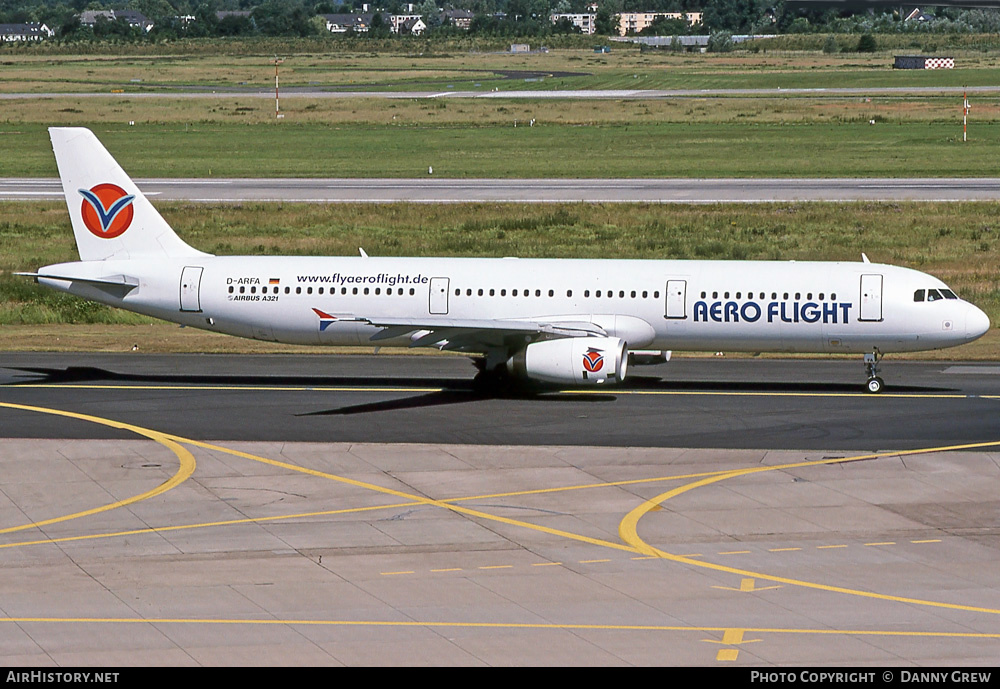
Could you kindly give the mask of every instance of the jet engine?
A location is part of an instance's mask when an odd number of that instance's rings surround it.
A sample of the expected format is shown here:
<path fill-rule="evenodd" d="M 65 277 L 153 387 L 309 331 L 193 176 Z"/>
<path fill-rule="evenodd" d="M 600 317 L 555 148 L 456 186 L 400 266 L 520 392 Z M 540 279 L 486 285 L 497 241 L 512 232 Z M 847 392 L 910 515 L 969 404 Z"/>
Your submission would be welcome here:
<path fill-rule="evenodd" d="M 628 362 L 628 351 L 626 342 L 618 338 L 602 337 L 561 338 L 530 343 L 507 361 L 507 368 L 510 373 L 518 377 L 553 383 L 583 385 L 615 384 L 625 379 Z"/>

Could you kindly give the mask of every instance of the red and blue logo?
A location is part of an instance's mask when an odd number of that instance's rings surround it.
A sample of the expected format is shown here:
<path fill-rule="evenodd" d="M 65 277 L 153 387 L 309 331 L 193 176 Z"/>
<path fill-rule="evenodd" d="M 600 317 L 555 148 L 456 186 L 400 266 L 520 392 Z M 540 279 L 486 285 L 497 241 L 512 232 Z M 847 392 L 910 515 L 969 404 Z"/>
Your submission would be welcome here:
<path fill-rule="evenodd" d="M 602 370 L 604 362 L 604 355 L 600 351 L 592 349 L 583 354 L 583 364 L 584 370 L 591 373 L 595 373 Z"/>
<path fill-rule="evenodd" d="M 109 239 L 121 236 L 129 227 L 135 214 L 132 203 L 135 198 L 116 185 L 104 182 L 89 189 L 78 189 L 79 193 L 84 197 L 81 207 L 81 213 L 84 224 L 91 233 L 100 238 Z"/>
<path fill-rule="evenodd" d="M 333 316 L 315 308 L 311 309 L 316 313 L 319 318 L 319 328 L 320 332 L 325 331 L 329 326 L 337 321 L 337 317 Z"/>

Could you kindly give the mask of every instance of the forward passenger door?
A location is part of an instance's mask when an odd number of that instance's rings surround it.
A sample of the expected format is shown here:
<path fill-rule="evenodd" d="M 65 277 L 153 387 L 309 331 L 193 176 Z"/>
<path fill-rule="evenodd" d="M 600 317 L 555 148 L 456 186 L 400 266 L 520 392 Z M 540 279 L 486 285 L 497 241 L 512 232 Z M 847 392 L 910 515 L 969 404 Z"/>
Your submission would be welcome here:
<path fill-rule="evenodd" d="M 665 295 L 666 300 L 665 309 L 665 318 L 670 319 L 686 319 L 686 280 L 667 280 Z"/>

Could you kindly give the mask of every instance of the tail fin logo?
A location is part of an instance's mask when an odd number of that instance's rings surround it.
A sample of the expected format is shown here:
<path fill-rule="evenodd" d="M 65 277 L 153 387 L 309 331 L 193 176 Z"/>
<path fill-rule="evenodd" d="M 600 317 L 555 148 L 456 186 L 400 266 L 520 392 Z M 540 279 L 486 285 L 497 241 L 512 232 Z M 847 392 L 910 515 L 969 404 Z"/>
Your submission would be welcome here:
<path fill-rule="evenodd" d="M 81 213 L 84 224 L 91 233 L 101 238 L 108 239 L 120 236 L 129 228 L 134 216 L 133 201 L 136 196 L 128 194 L 121 188 L 114 184 L 104 183 L 91 188 L 78 190 L 84 199 L 81 205 Z"/>

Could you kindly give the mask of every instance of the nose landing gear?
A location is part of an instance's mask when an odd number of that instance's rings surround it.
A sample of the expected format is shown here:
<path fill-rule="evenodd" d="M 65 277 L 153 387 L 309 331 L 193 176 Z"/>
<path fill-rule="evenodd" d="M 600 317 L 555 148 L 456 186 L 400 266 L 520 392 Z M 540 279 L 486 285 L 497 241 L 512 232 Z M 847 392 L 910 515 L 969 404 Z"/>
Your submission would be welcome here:
<path fill-rule="evenodd" d="M 880 393 L 884 387 L 884 382 L 882 378 L 878 376 L 878 365 L 883 355 L 876 349 L 871 353 L 864 354 L 864 362 L 867 379 L 866 388 L 867 392 L 874 394 Z"/>

